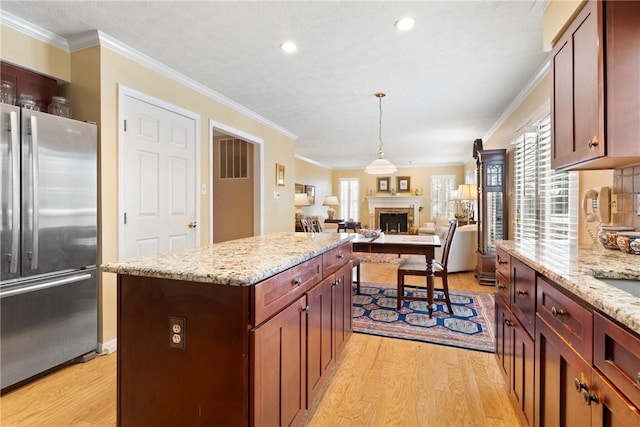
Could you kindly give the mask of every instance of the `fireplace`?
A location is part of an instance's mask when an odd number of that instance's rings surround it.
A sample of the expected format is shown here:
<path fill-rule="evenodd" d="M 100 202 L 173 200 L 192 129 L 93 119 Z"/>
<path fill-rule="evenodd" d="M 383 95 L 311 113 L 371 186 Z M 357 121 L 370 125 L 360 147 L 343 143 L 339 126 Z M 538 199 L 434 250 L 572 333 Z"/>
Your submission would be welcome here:
<path fill-rule="evenodd" d="M 409 216 L 408 213 L 394 212 L 384 213 L 380 213 L 378 217 L 379 228 L 386 233 L 390 234 L 403 233 L 408 233 L 408 220 Z"/>
<path fill-rule="evenodd" d="M 368 203 L 369 219 L 371 228 L 381 229 L 384 233 L 406 233 L 419 222 L 419 214 L 422 196 L 367 196 Z"/>

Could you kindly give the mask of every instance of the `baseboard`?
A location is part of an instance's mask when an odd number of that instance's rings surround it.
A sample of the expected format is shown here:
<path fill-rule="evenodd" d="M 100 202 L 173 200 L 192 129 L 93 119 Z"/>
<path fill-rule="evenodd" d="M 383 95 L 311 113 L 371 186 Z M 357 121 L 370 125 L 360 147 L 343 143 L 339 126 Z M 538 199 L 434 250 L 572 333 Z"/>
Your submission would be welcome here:
<path fill-rule="evenodd" d="M 104 343 L 98 343 L 98 353 L 102 355 L 103 354 L 110 354 L 116 351 L 117 349 L 117 339 L 113 339 Z"/>

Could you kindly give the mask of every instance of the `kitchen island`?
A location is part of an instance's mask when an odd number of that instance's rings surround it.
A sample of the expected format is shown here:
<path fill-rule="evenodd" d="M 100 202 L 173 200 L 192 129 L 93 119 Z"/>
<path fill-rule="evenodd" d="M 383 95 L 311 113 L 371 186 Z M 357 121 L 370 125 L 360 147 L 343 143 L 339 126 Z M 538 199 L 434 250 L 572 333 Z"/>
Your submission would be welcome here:
<path fill-rule="evenodd" d="M 165 254 L 150 256 L 102 265 L 102 271 L 118 273 L 118 373 L 117 420 L 119 426 L 156 425 L 189 425 L 262 426 L 298 424 L 303 420 L 351 333 L 351 235 L 344 233 L 275 233 Z"/>
<path fill-rule="evenodd" d="M 509 393 L 524 425 L 536 426 L 567 425 L 640 425 L 640 257 L 604 248 L 598 244 L 580 245 L 564 242 L 525 242 L 497 241 L 496 263 L 496 357 L 505 377 Z"/>

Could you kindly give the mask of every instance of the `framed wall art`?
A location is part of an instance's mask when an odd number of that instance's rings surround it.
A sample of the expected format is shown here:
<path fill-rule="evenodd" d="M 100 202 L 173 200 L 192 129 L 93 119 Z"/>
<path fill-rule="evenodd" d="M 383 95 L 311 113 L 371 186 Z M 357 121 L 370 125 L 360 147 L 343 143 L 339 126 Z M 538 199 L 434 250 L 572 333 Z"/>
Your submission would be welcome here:
<path fill-rule="evenodd" d="M 305 185 L 305 191 L 309 199 L 310 204 L 313 205 L 315 204 L 315 186 L 311 185 Z"/>
<path fill-rule="evenodd" d="M 389 192 L 390 190 L 390 177 L 380 177 L 378 178 L 377 179 L 377 191 L 380 192 Z"/>
<path fill-rule="evenodd" d="M 281 164 L 277 163 L 276 164 L 276 185 L 279 186 L 285 186 L 285 166 Z"/>
<path fill-rule="evenodd" d="M 305 189 L 303 184 L 297 184 L 296 182 L 295 187 L 295 193 L 305 193 Z"/>
<path fill-rule="evenodd" d="M 397 188 L 398 192 L 410 192 L 410 177 L 406 176 L 398 176 L 397 179 Z"/>

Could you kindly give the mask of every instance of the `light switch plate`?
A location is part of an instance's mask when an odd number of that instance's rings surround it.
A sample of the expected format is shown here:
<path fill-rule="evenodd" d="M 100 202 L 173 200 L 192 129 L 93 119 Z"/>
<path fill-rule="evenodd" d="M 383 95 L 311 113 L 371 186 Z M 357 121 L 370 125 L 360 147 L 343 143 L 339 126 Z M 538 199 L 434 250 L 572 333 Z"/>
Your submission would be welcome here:
<path fill-rule="evenodd" d="M 610 203 L 611 209 L 611 213 L 614 214 L 618 213 L 617 194 L 612 194 L 611 197 L 611 205 Z"/>

